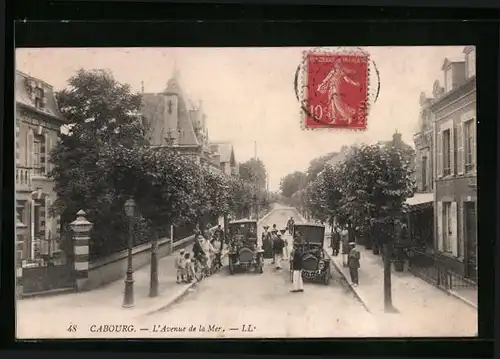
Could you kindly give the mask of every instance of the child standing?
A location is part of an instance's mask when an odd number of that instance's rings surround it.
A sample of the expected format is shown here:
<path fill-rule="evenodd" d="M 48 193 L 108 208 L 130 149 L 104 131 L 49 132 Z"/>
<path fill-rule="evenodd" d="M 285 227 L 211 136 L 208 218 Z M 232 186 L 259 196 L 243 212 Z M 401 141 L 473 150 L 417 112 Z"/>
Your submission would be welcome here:
<path fill-rule="evenodd" d="M 184 253 L 184 249 L 181 249 L 179 255 L 177 256 L 175 264 L 177 272 L 177 283 L 180 284 L 181 282 L 185 282 L 184 271 L 185 266 Z"/>
<path fill-rule="evenodd" d="M 191 283 L 193 281 L 194 277 L 194 272 L 195 272 L 193 259 L 190 257 L 190 253 L 186 253 L 184 256 L 185 266 L 184 272 L 186 276 L 187 280 L 186 281 L 187 283 Z"/>

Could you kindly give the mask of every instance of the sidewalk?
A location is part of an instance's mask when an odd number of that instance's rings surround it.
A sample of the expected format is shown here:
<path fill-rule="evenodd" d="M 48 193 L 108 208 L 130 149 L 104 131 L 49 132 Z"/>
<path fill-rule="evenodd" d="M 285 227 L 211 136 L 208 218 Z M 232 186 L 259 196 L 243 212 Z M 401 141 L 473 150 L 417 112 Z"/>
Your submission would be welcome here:
<path fill-rule="evenodd" d="M 329 240 L 325 240 L 325 247 L 338 271 L 342 273 L 356 295 L 373 314 L 380 316 L 388 323 L 394 321 L 398 328 L 393 326 L 394 335 L 429 336 L 445 336 L 468 335 L 473 336 L 477 331 L 477 310 L 466 304 L 462 301 L 431 285 L 410 273 L 392 271 L 391 281 L 392 287 L 392 303 L 399 313 L 397 315 L 384 313 L 384 295 L 383 262 L 381 256 L 375 255 L 361 246 L 355 246 L 361 254 L 361 267 L 359 271 L 359 287 L 352 287 L 348 268 L 343 267 L 341 255 L 337 256 L 330 256 Z"/>
<path fill-rule="evenodd" d="M 161 310 L 172 304 L 186 294 L 195 283 L 187 284 L 176 284 L 175 258 L 180 252 L 176 252 L 164 257 L 159 260 L 158 270 L 159 276 L 159 296 L 149 299 L 150 265 L 145 266 L 135 271 L 133 275 L 134 281 L 134 290 L 135 308 L 122 308 L 124 289 L 124 280 L 119 280 L 97 289 L 87 292 L 73 293 L 56 296 L 27 298 L 16 302 L 17 325 L 19 329 L 31 327 L 30 332 L 34 331 L 40 334 L 45 331 L 53 331 L 55 326 L 68 326 L 70 322 L 75 324 L 79 322 L 83 324 L 93 319 L 100 318 L 110 322 L 116 321 L 123 322 L 129 319 L 143 316 L 147 314 Z M 52 323 L 48 327 L 46 323 Z"/>

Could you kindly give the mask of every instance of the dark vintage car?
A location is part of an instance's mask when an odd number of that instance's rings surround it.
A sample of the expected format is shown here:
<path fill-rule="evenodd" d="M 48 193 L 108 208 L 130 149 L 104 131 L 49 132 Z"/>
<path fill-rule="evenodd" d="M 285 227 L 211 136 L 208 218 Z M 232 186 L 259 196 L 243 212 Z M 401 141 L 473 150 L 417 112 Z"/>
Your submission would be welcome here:
<path fill-rule="evenodd" d="M 299 243 L 299 245 L 303 254 L 303 265 L 302 276 L 304 280 L 320 281 L 328 285 L 331 277 L 330 266 L 330 259 L 326 254 L 324 249 L 325 227 L 320 224 L 295 224 L 293 230 L 295 243 Z M 290 264 L 290 269 L 292 268 L 293 262 L 293 252 L 292 254 Z"/>
<path fill-rule="evenodd" d="M 228 226 L 229 242 L 229 250 L 228 254 L 229 264 L 229 270 L 232 275 L 237 269 L 248 270 L 254 269 L 253 270 L 258 273 L 263 273 L 263 250 L 259 248 L 257 236 L 257 221 L 253 220 L 238 220 L 236 221 L 231 221 Z"/>

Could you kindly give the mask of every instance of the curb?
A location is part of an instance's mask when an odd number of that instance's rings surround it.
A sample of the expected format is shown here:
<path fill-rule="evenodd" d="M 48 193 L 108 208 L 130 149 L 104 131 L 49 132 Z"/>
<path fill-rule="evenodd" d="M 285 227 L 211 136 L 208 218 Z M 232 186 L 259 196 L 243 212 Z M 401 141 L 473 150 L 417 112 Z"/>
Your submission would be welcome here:
<path fill-rule="evenodd" d="M 450 295 L 463 302 L 469 306 L 477 310 L 478 309 L 478 305 L 471 301 L 458 294 L 457 292 L 443 289 L 445 291 Z"/>
<path fill-rule="evenodd" d="M 76 288 L 69 287 L 67 288 L 53 289 L 51 290 L 39 292 L 34 292 L 22 293 L 18 294 L 18 299 L 28 299 L 32 298 L 49 297 L 61 295 L 65 294 L 76 293 L 78 292 Z"/>
<path fill-rule="evenodd" d="M 342 280 L 346 283 L 349 290 L 353 293 L 357 300 L 358 300 L 368 313 L 372 313 L 369 307 L 368 306 L 367 302 L 359 292 L 355 290 L 353 286 L 350 283 L 348 279 L 341 269 L 334 260 L 329 253 L 325 250 L 326 257 L 327 256 L 330 260 L 330 262 L 333 266 L 335 270 L 340 276 Z"/>
<path fill-rule="evenodd" d="M 332 257 L 325 248 L 323 248 L 324 252 L 329 259 L 331 264 L 334 268 L 334 270 L 338 273 L 341 278 L 341 280 L 345 281 L 349 290 L 353 293 L 357 300 L 358 300 L 368 313 L 372 313 L 367 304 L 367 302 L 360 293 L 356 291 L 352 285 L 350 283 L 346 276 L 343 272 L 341 268 L 339 268 Z M 297 210 L 297 212 L 302 220 L 304 220 L 304 217 Z M 325 232 L 325 239 L 327 238 L 327 234 Z"/>
<path fill-rule="evenodd" d="M 164 310 L 180 301 L 183 297 L 187 295 L 190 289 L 200 282 L 194 281 L 191 283 L 186 285 L 169 298 L 166 302 L 154 308 L 142 313 L 137 315 L 137 317 L 142 317 L 150 315 Z M 227 266 L 222 266 L 220 270 L 216 274 L 221 272 Z M 226 253 L 222 255 L 221 259 L 225 258 L 228 254 Z"/>

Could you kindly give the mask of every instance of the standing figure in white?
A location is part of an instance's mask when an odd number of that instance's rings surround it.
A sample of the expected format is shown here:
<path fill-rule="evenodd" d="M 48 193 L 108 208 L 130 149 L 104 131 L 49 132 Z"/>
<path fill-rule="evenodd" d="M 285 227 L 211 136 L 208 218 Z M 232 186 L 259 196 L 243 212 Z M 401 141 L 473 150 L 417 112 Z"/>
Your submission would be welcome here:
<path fill-rule="evenodd" d="M 321 94 L 328 90 L 328 101 L 330 109 L 330 123 L 336 123 L 338 118 L 345 121 L 349 124 L 351 124 L 356 113 L 356 109 L 353 108 L 345 103 L 342 98 L 342 94 L 340 92 L 340 85 L 342 82 L 346 82 L 354 86 L 360 86 L 359 82 L 354 81 L 349 75 L 356 74 L 354 70 L 345 67 L 340 59 L 337 59 L 334 64 L 333 68 L 318 87 L 317 89 Z"/>

